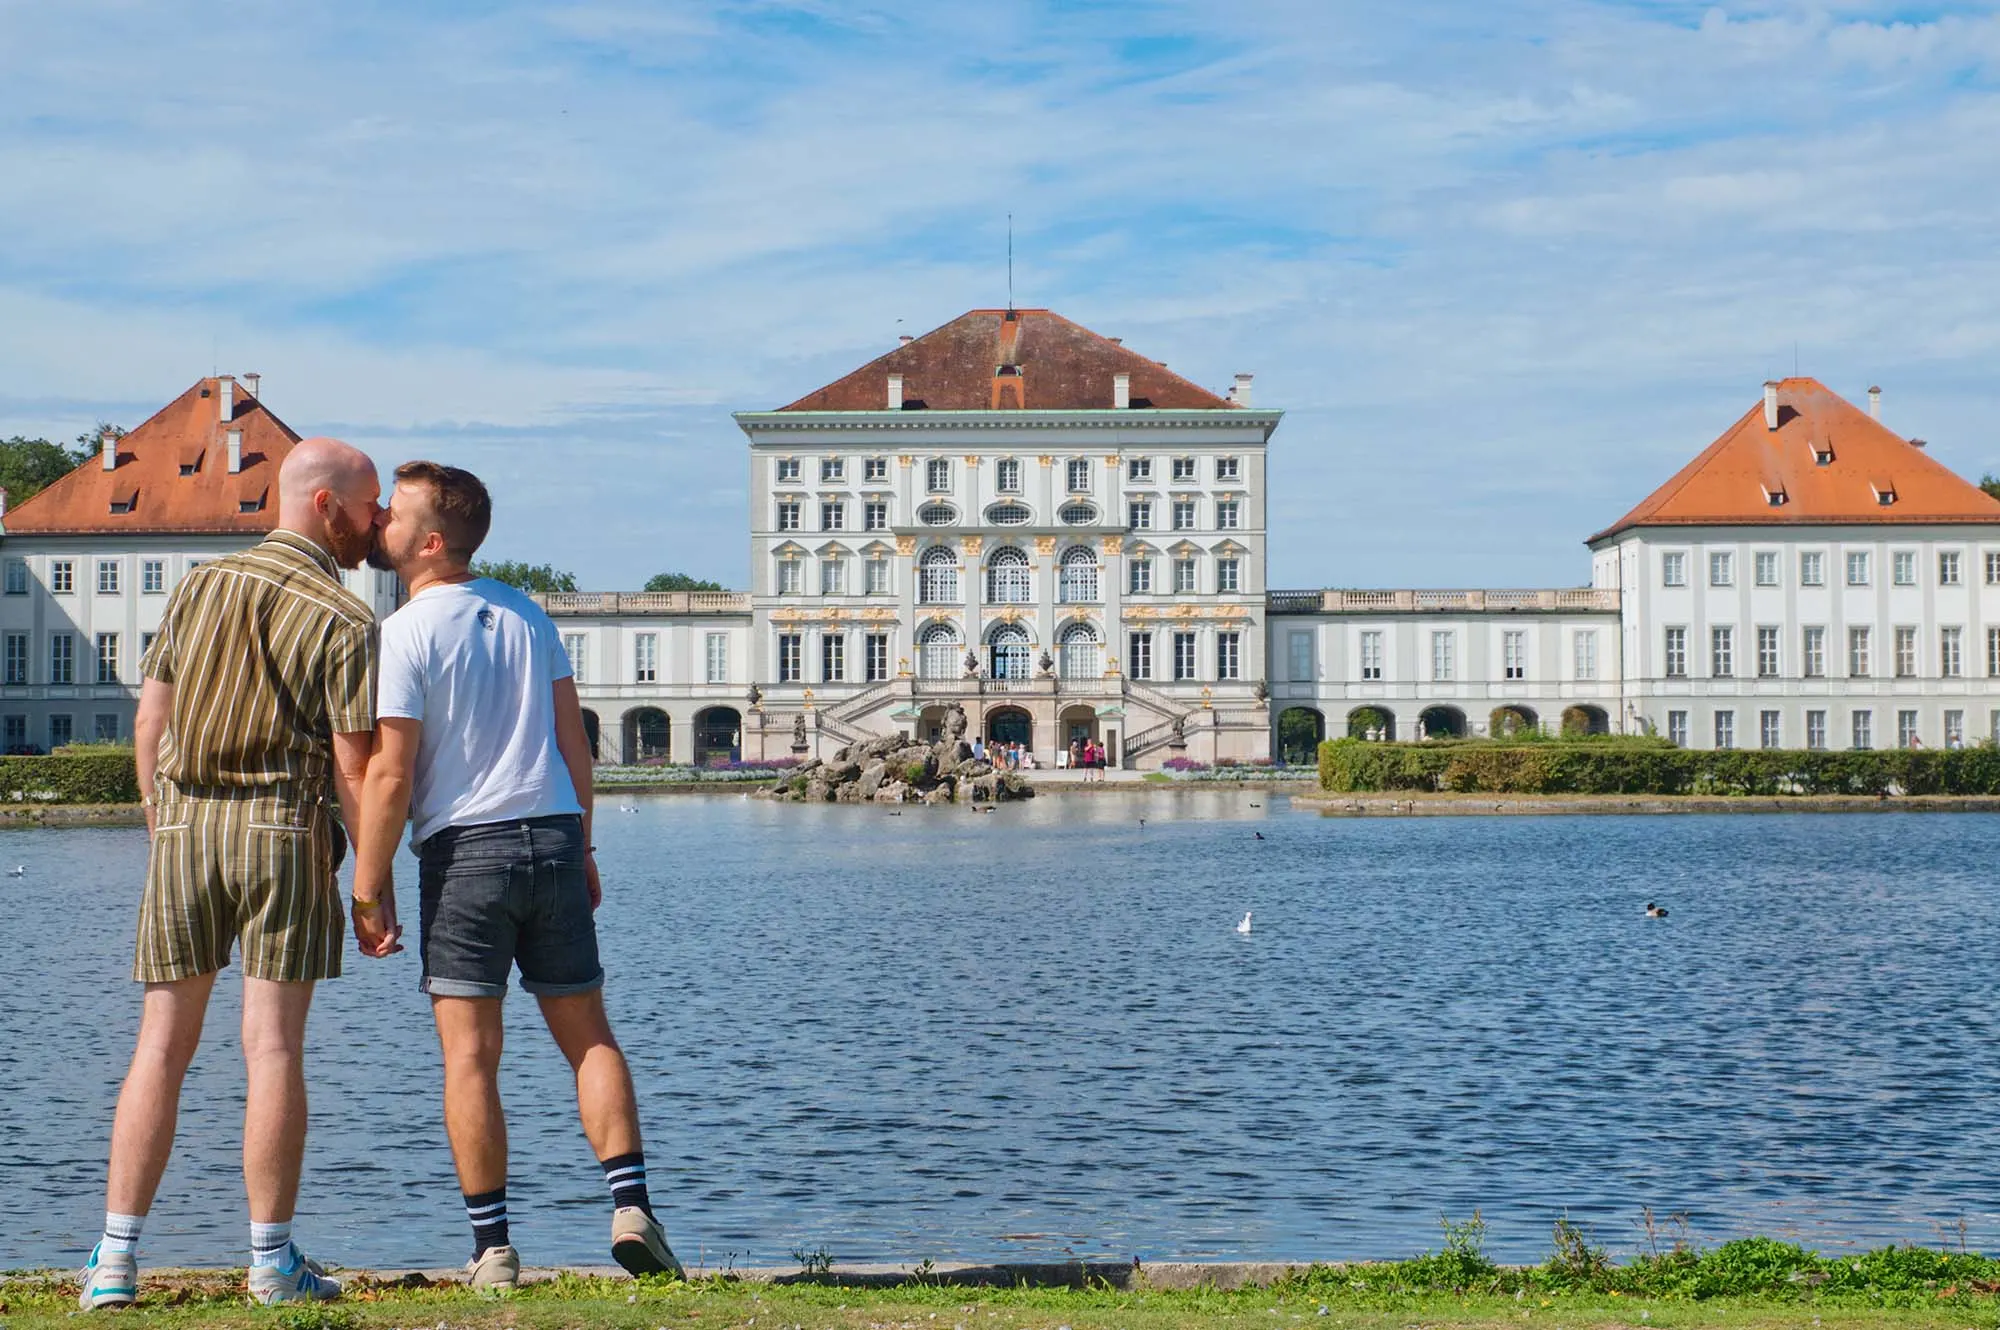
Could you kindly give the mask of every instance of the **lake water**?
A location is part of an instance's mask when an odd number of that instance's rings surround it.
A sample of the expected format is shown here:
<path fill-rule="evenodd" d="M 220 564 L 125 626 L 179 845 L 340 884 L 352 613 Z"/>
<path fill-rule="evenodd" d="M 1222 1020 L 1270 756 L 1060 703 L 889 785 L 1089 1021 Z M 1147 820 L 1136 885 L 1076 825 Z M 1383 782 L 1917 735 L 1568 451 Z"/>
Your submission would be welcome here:
<path fill-rule="evenodd" d="M 1963 1218 L 1973 1247 L 2000 1247 L 1994 879 L 2000 817 L 1933 815 L 1341 819 L 1290 811 L 1282 794 L 1189 792 L 1047 797 L 996 812 L 783 805 L 736 797 L 610 798 L 597 833 L 608 898 L 600 916 L 613 1014 L 641 1090 L 655 1203 L 688 1264 L 775 1264 L 822 1248 L 838 1260 L 1397 1256 L 1437 1246 L 1437 1217 L 1482 1211 L 1501 1259 L 1539 1260 L 1562 1213 L 1629 1254 L 1640 1207 L 1687 1214 L 1698 1239 L 1768 1231 L 1824 1247 L 1934 1241 Z M 108 1121 L 137 1023 L 139 991 L 125 979 L 146 841 L 137 829 L 4 830 L 0 907 L 0 1268 L 78 1262 L 99 1227 Z M 453 1264 L 470 1246 L 438 1112 L 439 1060 L 413 950 L 323 986 L 312 1023 L 313 1116 L 299 1234 L 324 1259 L 352 1265 Z M 603 1261 L 609 1201 L 576 1121 L 567 1072 L 519 994 L 508 1001 L 514 1238 L 531 1262 Z M 148 1263 L 242 1261 L 238 982 L 224 978 L 184 1099 L 180 1143 L 144 1239 Z M 415 915 L 414 865 L 403 860 L 405 915 Z"/>

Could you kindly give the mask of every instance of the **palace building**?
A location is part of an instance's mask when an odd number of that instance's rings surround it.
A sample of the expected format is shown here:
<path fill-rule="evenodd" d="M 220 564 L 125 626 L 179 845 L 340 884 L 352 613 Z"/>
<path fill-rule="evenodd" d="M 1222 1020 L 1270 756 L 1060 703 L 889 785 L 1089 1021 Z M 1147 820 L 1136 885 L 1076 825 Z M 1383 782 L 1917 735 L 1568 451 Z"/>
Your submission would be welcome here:
<path fill-rule="evenodd" d="M 1688 746 L 1830 748 L 1958 744 L 2000 736 L 2000 504 L 1882 423 L 1877 392 L 1864 412 L 1809 377 L 1772 382 L 1737 422 L 1637 507 L 1591 538 L 1588 584 L 1542 589 L 1272 590 L 1266 586 L 1268 450 L 1283 413 L 1252 405 L 1250 374 L 1215 392 L 1045 309 L 975 309 L 779 409 L 737 413 L 749 457 L 750 589 L 740 593 L 582 593 L 541 598 L 563 632 L 600 760 L 699 762 L 818 755 L 881 733 L 932 736 L 955 703 L 987 739 L 1027 744 L 1047 766 L 1076 738 L 1096 738 L 1119 767 L 1155 768 L 1171 758 L 1308 761 L 1322 736 L 1415 739 L 1544 730 L 1661 734 Z M 129 734 L 137 661 L 170 584 L 193 562 L 252 541 L 271 525 L 275 466 L 297 436 L 227 377 L 205 380 L 92 462 L 0 519 L 5 667 L 0 716 L 10 748 Z M 382 613 L 400 603 L 395 578 L 364 572 L 351 582 Z"/>

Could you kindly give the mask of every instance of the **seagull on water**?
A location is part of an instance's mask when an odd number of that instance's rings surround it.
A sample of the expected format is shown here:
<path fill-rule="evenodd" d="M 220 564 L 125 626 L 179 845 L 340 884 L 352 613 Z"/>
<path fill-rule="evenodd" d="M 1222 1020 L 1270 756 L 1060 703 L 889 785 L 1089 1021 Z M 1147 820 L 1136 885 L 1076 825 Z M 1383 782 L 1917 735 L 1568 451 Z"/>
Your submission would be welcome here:
<path fill-rule="evenodd" d="M 1235 926 L 1235 932 L 1246 936 L 1252 932 L 1252 912 L 1247 910 L 1244 916 Z"/>
<path fill-rule="evenodd" d="M 1669 913 L 1666 907 L 1660 906 L 1649 901 L 1645 908 L 1646 917 L 1661 919 L 1667 918 Z"/>
<path fill-rule="evenodd" d="M 1261 841 L 1266 839 L 1261 831 L 1253 832 L 1254 838 Z"/>
<path fill-rule="evenodd" d="M 20 865 L 8 871 L 8 876 L 16 878 L 25 877 L 26 871 L 25 865 Z"/>

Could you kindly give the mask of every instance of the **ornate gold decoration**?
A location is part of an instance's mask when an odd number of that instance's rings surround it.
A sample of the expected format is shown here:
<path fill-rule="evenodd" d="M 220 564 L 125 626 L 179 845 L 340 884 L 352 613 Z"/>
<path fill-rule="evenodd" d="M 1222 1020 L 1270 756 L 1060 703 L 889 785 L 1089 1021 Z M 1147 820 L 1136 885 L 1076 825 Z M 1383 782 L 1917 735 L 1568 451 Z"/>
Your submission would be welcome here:
<path fill-rule="evenodd" d="M 777 608 L 771 613 L 774 620 L 786 622 L 794 621 L 799 618 L 800 612 L 798 608 L 790 605 Z"/>
<path fill-rule="evenodd" d="M 896 536 L 896 550 L 899 555 L 908 556 L 916 552 L 917 538 L 909 535 Z"/>
<path fill-rule="evenodd" d="M 897 460 L 900 467 L 907 468 L 913 466 L 915 460 L 913 456 L 907 455 L 899 455 Z"/>
<path fill-rule="evenodd" d="M 1113 535 L 1103 537 L 1101 541 L 1101 548 L 1104 553 L 1112 555 L 1120 554 L 1122 547 L 1122 537 Z"/>
<path fill-rule="evenodd" d="M 1115 454 L 1108 455 L 1103 459 L 1107 467 L 1114 470 L 1119 466 L 1119 458 Z"/>
<path fill-rule="evenodd" d="M 1174 607 L 1173 612 L 1174 617 L 1182 619 L 1193 619 L 1200 613 L 1200 607 L 1191 603 L 1182 603 Z"/>
<path fill-rule="evenodd" d="M 898 677 L 909 677 L 911 673 L 909 665 L 909 661 L 907 657 L 898 657 Z"/>
<path fill-rule="evenodd" d="M 1057 538 L 1050 536 L 1037 536 L 1034 540 L 1035 550 L 1038 555 L 1047 556 L 1054 554 L 1057 543 Z"/>
<path fill-rule="evenodd" d="M 998 617 L 1004 622 L 1011 625 L 1017 622 L 1021 617 L 1019 609 L 1015 606 L 1010 604 L 1001 610 Z"/>
<path fill-rule="evenodd" d="M 1052 456 L 1043 455 L 1038 457 L 1038 464 L 1044 468 L 1052 467 L 1054 460 Z"/>
<path fill-rule="evenodd" d="M 978 556 L 983 548 L 983 537 L 975 535 L 970 535 L 962 538 L 962 548 L 965 553 L 972 556 Z"/>
<path fill-rule="evenodd" d="M 963 459 L 967 467 L 976 468 L 981 464 L 982 459 L 980 455 L 966 455 Z"/>

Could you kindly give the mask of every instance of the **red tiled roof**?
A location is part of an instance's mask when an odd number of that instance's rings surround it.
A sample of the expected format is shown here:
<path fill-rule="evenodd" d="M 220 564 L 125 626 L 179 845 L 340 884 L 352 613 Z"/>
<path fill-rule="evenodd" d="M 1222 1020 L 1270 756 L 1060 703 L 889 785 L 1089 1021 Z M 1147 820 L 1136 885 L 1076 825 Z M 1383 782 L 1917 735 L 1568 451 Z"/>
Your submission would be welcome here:
<path fill-rule="evenodd" d="M 1130 406 L 1143 409 L 1235 409 L 1231 402 L 1175 374 L 1159 364 L 1046 309 L 975 309 L 889 352 L 840 379 L 780 409 L 787 411 L 888 410 L 887 376 L 902 374 L 904 409 L 975 411 L 1003 409 L 1056 410 L 1112 410 L 1115 373 L 1130 374 Z"/>
<path fill-rule="evenodd" d="M 1777 383 L 1777 429 L 1768 427 L 1765 404 L 1761 400 L 1684 468 L 1611 526 L 1588 539 L 1593 544 L 1633 526 L 2000 523 L 2000 502 L 1811 377 L 1794 377 Z M 1880 502 L 1882 493 L 1894 493 L 1893 503 Z M 1818 456 L 1829 451 L 1832 459 L 1822 464 Z"/>
<path fill-rule="evenodd" d="M 117 443 L 115 470 L 105 471 L 98 454 L 17 507 L 8 509 L 0 523 L 8 534 L 128 532 L 257 533 L 271 531 L 277 520 L 276 477 L 278 466 L 300 437 L 239 385 L 231 382 L 229 419 L 224 421 L 218 379 L 206 378 L 196 384 Z M 241 430 L 241 472 L 229 474 L 227 463 L 228 430 Z M 261 502 L 260 508 L 245 512 L 243 506 Z"/>

